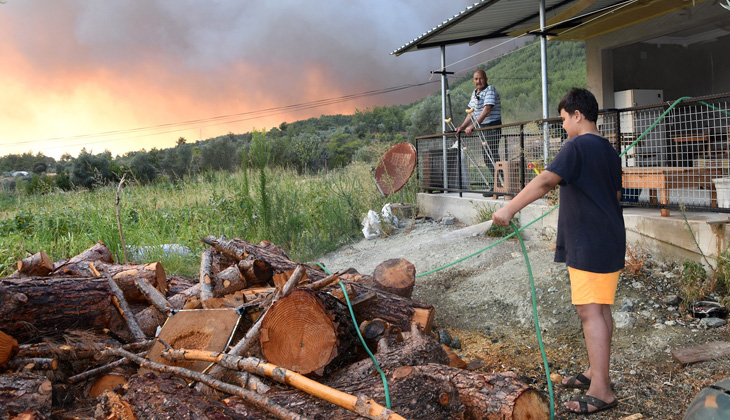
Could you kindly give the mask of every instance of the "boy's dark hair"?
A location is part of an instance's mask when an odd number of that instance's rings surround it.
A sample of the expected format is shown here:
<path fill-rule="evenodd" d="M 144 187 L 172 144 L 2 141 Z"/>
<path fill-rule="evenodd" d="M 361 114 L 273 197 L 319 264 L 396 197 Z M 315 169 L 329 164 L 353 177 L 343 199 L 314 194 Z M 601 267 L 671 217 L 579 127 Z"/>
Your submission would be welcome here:
<path fill-rule="evenodd" d="M 596 122 L 598 115 L 598 104 L 594 95 L 586 89 L 578 88 L 572 88 L 561 100 L 558 106 L 558 113 L 563 109 L 570 114 L 577 110 L 581 112 L 588 121 Z"/>

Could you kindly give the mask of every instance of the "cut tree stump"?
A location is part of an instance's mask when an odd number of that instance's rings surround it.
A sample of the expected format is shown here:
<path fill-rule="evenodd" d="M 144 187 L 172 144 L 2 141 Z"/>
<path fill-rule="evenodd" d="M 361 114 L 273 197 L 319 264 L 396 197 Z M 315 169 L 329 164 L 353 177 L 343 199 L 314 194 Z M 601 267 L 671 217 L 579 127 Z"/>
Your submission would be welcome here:
<path fill-rule="evenodd" d="M 43 250 L 31 256 L 18 261 L 17 265 L 17 269 L 20 274 L 25 277 L 40 276 L 48 276 L 53 270 L 53 263 L 46 253 Z"/>
<path fill-rule="evenodd" d="M 340 302 L 331 296 L 301 288 L 294 290 L 274 303 L 263 318 L 260 331 L 260 345 L 262 353 L 269 362 L 304 375 L 314 373 L 321 375 L 353 359 L 356 342 L 356 331 Z"/>
<path fill-rule="evenodd" d="M 52 384 L 45 376 L 28 373 L 0 374 L 0 418 L 5 419 L 12 418 L 27 410 L 34 410 L 47 417 L 50 417 L 52 404 Z"/>
<path fill-rule="evenodd" d="M 83 278 L 55 277 L 16 278 L 0 279 L 0 329 L 13 335 L 18 341 L 23 342 L 42 336 L 60 336 L 67 330 L 78 329 L 101 329 L 109 326 L 111 314 L 115 309 L 111 303 L 111 294 L 107 280 L 103 277 Z"/>
<path fill-rule="evenodd" d="M 374 271 L 373 276 L 373 284 L 376 288 L 381 289 L 402 297 L 410 299 L 415 283 L 416 270 L 414 265 L 405 259 L 390 259 L 378 265 Z"/>

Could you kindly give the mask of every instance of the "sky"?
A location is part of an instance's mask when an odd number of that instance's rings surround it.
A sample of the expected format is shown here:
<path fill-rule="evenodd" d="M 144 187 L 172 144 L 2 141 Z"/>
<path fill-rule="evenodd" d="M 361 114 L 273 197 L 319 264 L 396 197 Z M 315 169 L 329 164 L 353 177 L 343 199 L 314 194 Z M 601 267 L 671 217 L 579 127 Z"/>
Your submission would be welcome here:
<path fill-rule="evenodd" d="M 394 56 L 391 52 L 468 7 L 474 0 L 347 0 L 267 0 L 102 0 L 5 0 L 0 11 L 0 154 L 41 153 L 58 159 L 66 153 L 76 157 L 83 148 L 92 153 L 111 152 L 114 156 L 135 150 L 174 147 L 180 136 L 189 141 L 276 127 L 283 123 L 329 114 L 348 114 L 377 105 L 408 104 L 440 88 L 439 76 L 430 74 L 441 65 L 438 48 Z M 446 48 L 447 63 L 454 63 L 504 41 Z M 459 76 L 472 71 L 477 63 L 486 61 L 491 51 L 449 67 Z M 375 95 L 367 94 L 430 81 L 434 83 Z"/>

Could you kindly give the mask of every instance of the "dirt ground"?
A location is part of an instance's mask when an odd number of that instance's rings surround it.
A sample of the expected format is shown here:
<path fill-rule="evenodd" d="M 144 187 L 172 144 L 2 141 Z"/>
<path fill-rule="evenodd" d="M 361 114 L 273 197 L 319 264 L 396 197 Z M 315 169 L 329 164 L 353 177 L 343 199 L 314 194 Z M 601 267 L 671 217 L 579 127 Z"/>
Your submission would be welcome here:
<path fill-rule="evenodd" d="M 515 371 L 534 387 L 547 392 L 547 382 L 534 326 L 530 282 L 526 264 L 517 240 L 507 240 L 479 253 L 500 239 L 482 235 L 464 235 L 460 225 L 448 225 L 428 220 L 415 220 L 386 237 L 353 243 L 325 256 L 320 260 L 332 271 L 353 267 L 363 274 L 371 274 L 378 264 L 392 258 L 405 258 L 416 266 L 417 277 L 413 298 L 435 305 L 436 310 L 434 331 L 445 330 L 461 341 L 461 349 L 455 350 L 466 360 L 481 364 L 481 370 L 489 372 Z M 614 409 L 592 415 L 591 418 L 620 419 L 639 412 L 646 419 L 680 419 L 696 395 L 707 386 L 730 376 L 730 357 L 683 366 L 672 359 L 669 350 L 728 340 L 728 325 L 712 329 L 703 328 L 696 319 L 665 302 L 670 295 L 678 295 L 680 267 L 676 263 L 656 261 L 650 255 L 638 275 L 622 275 L 613 312 L 622 309 L 637 321 L 632 327 L 615 328 L 612 346 L 611 377 L 620 405 Z M 588 364 L 580 322 L 571 303 L 567 270 L 564 265 L 553 262 L 554 232 L 534 232 L 525 240 L 535 284 L 539 323 L 551 374 L 567 376 L 586 370 Z M 562 388 L 557 377 L 553 388 L 557 419 L 583 418 L 562 408 L 562 403 L 572 396 L 573 391 Z M 426 273 L 473 254 L 477 254 L 442 270 Z"/>

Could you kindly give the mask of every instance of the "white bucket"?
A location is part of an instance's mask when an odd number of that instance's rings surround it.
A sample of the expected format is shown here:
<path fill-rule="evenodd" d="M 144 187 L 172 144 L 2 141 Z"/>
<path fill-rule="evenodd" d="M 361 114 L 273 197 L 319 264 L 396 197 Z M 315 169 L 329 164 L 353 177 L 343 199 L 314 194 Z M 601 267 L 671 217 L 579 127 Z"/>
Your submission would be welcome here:
<path fill-rule="evenodd" d="M 718 207 L 723 208 L 730 208 L 730 178 L 717 178 L 713 180 L 717 196 L 717 203 Z"/>

